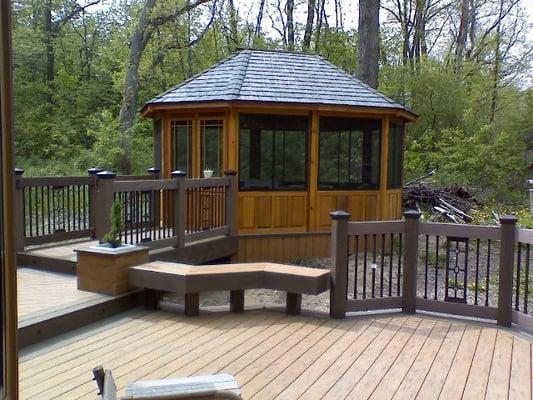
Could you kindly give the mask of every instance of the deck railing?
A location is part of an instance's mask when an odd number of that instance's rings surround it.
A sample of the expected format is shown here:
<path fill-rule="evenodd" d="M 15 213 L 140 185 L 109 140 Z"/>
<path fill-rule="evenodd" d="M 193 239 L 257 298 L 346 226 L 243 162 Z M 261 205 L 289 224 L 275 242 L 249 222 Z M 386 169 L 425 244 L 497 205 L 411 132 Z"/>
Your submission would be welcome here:
<path fill-rule="evenodd" d="M 406 212 L 404 221 L 348 222 L 350 215 L 344 212 L 333 212 L 332 216 L 332 263 L 331 317 L 342 318 L 347 312 L 368 310 L 398 308 L 410 313 L 421 310 L 497 320 L 499 325 L 510 326 L 512 322 L 528 329 L 533 329 L 533 272 L 530 247 L 533 242 L 533 230 L 517 229 L 515 217 L 502 217 L 500 226 L 463 225 L 419 222 L 419 212 Z"/>
<path fill-rule="evenodd" d="M 83 238 L 101 238 L 110 230 L 110 210 L 113 202 L 116 198 L 122 203 L 124 230 L 120 233 L 123 243 L 148 245 L 152 247 L 185 246 L 188 242 L 235 233 L 236 174 L 230 170 L 222 178 L 188 179 L 179 170 L 172 174 L 173 179 L 158 179 L 158 170 L 151 168 L 148 175 L 130 176 L 117 176 L 112 172 L 90 169 L 88 177 L 50 177 L 28 178 L 22 176 L 23 170 L 16 170 L 17 220 L 16 247 L 18 251 L 23 250 L 25 246 L 36 245 Z"/>

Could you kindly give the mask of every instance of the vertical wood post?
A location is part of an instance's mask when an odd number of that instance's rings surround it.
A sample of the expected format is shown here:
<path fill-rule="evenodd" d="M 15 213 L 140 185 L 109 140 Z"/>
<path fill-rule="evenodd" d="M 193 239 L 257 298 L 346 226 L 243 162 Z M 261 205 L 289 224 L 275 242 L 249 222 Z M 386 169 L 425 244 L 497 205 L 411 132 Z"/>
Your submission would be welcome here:
<path fill-rule="evenodd" d="M 14 242 L 15 252 L 23 251 L 24 249 L 25 223 L 26 224 L 24 212 L 24 195 L 23 188 L 21 184 L 22 175 L 24 174 L 24 170 L 19 168 L 14 168 L 14 180 L 15 184 L 14 197 L 14 202 L 13 206 L 14 210 Z"/>
<path fill-rule="evenodd" d="M 338 319 L 345 318 L 346 314 L 347 290 L 348 246 L 348 222 L 350 214 L 343 211 L 337 211 L 330 213 L 332 222 L 331 245 L 331 261 L 332 265 L 331 274 L 330 299 L 330 317 Z"/>
<path fill-rule="evenodd" d="M 187 203 L 185 183 L 186 172 L 178 170 L 172 172 L 171 175 L 177 181 L 177 187 L 174 193 L 174 201 L 172 206 L 174 223 L 174 233 L 176 237 L 176 242 L 175 247 L 180 248 L 185 246 L 185 236 L 187 212 Z"/>
<path fill-rule="evenodd" d="M 102 168 L 94 167 L 87 170 L 88 173 L 92 180 L 88 187 L 89 193 L 89 226 L 91 228 L 96 228 L 96 218 L 95 211 L 98 207 L 97 206 L 97 197 L 96 192 L 97 190 L 96 185 L 97 179 L 96 174 L 103 171 Z M 93 233 L 92 239 L 96 239 L 96 232 Z"/>
<path fill-rule="evenodd" d="M 418 244 L 419 222 L 420 214 L 418 211 L 410 210 L 404 213 L 405 220 L 404 225 L 404 260 L 403 281 L 402 304 L 402 311 L 406 313 L 416 313 L 417 272 L 418 252 Z"/>
<path fill-rule="evenodd" d="M 501 230 L 500 255 L 499 286 L 498 289 L 498 301 L 497 324 L 503 326 L 510 327 L 512 323 L 512 299 L 513 283 L 514 261 L 516 234 L 516 227 L 517 219 L 513 216 L 503 216 L 500 218 Z"/>
<path fill-rule="evenodd" d="M 153 203 L 150 210 L 151 214 L 152 212 L 151 219 L 153 227 L 160 227 L 161 219 L 160 215 L 161 205 L 161 191 L 156 191 L 151 193 L 151 202 Z M 156 167 L 152 167 L 147 169 L 147 173 L 152 176 L 153 180 L 158 180 L 160 176 L 160 169 Z"/>
<path fill-rule="evenodd" d="M 229 180 L 229 185 L 226 192 L 225 211 L 225 219 L 229 229 L 228 235 L 232 236 L 237 233 L 237 216 L 236 209 L 238 193 L 238 183 L 237 172 L 233 170 L 228 170 L 223 173 Z"/>
<path fill-rule="evenodd" d="M 102 171 L 95 174 L 97 178 L 96 180 L 95 201 L 92 208 L 92 212 L 94 215 L 94 221 L 95 237 L 98 239 L 102 239 L 103 237 L 110 229 L 111 224 L 110 217 L 111 210 L 114 198 L 114 190 L 113 192 L 114 181 L 116 174 L 110 171 Z"/>

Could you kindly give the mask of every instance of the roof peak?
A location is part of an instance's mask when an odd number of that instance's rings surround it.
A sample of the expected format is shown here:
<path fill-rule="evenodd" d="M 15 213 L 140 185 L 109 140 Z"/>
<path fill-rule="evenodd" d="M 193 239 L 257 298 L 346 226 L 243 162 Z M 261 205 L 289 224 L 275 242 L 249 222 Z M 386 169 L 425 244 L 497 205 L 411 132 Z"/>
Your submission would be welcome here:
<path fill-rule="evenodd" d="M 284 54 L 292 54 L 299 55 L 314 56 L 319 58 L 323 58 L 322 56 L 317 53 L 311 52 L 307 52 L 294 50 L 278 49 L 263 49 L 251 47 L 238 47 L 237 46 L 236 51 L 234 54 L 246 51 L 255 52 L 275 53 Z"/>

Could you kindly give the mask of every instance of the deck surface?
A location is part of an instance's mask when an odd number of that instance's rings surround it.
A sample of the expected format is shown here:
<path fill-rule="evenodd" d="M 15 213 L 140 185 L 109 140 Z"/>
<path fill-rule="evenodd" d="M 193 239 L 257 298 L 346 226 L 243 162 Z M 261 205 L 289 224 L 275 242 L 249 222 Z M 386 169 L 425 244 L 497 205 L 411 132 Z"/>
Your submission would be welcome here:
<path fill-rule="evenodd" d="M 35 345 L 22 351 L 20 369 L 21 399 L 96 399 L 96 386 L 91 380 L 91 369 L 98 364 L 111 369 L 121 392 L 126 384 L 137 380 L 225 372 L 233 375 L 242 387 L 243 399 L 420 399 L 508 399 L 532 399 L 532 343 L 529 337 L 490 325 L 414 315 L 397 314 L 351 317 L 344 320 L 299 316 L 287 316 L 279 312 L 264 310 L 247 311 L 240 314 L 221 312 L 204 314 L 195 319 L 167 312 L 145 312 L 137 309 L 56 339 Z"/>
<path fill-rule="evenodd" d="M 69 309 L 80 305 L 113 298 L 114 297 L 110 296 L 77 290 L 77 277 L 73 275 L 38 270 L 30 268 L 18 268 L 17 271 L 18 312 L 19 324 L 34 318 L 38 317 L 42 319 L 49 315 L 55 314 L 62 309 Z"/>
<path fill-rule="evenodd" d="M 29 255 L 46 257 L 75 262 L 76 260 L 76 254 L 73 250 L 98 244 L 97 240 L 78 240 L 74 241 L 61 243 L 55 243 L 47 245 L 35 246 L 29 247 L 22 252 Z"/>

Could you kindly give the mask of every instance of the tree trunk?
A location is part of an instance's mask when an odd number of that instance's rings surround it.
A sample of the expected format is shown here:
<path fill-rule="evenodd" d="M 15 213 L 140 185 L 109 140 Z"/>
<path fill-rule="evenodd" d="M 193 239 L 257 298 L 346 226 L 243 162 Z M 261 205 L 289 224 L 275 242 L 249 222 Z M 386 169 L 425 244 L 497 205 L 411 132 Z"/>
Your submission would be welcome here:
<path fill-rule="evenodd" d="M 293 18 L 294 8 L 294 0 L 287 0 L 286 4 L 287 24 L 287 37 L 288 47 L 290 51 L 294 50 L 295 43 L 294 24 Z"/>
<path fill-rule="evenodd" d="M 307 18 L 302 46 L 304 51 L 309 51 L 313 29 L 314 21 L 314 15 L 316 0 L 308 0 Z"/>
<path fill-rule="evenodd" d="M 498 90 L 500 76 L 501 62 L 501 41 L 503 13 L 504 4 L 504 0 L 500 0 L 496 35 L 495 52 L 494 60 L 493 79 L 492 92 L 491 107 L 490 122 L 493 123 L 495 119 L 496 110 L 497 106 Z"/>
<path fill-rule="evenodd" d="M 52 17 L 52 0 L 45 0 L 44 19 L 44 36 L 46 56 L 46 69 L 45 73 L 46 93 L 46 108 L 48 116 L 52 114 L 52 104 L 53 82 L 55 78 L 55 51 L 53 43 L 54 37 Z"/>
<path fill-rule="evenodd" d="M 261 32 L 261 28 L 263 16 L 264 12 L 265 0 L 261 0 L 260 3 L 259 9 L 256 20 L 256 24 L 254 32 L 254 38 L 258 38 L 260 36 Z"/>
<path fill-rule="evenodd" d="M 455 53 L 456 65 L 456 73 L 460 73 L 462 69 L 467 41 L 469 28 L 470 24 L 469 15 L 469 0 L 461 0 L 461 11 L 459 29 L 456 41 L 456 49 Z"/>
<path fill-rule="evenodd" d="M 138 73 L 141 57 L 151 35 L 149 29 L 149 16 L 155 4 L 155 0 L 147 0 L 144 6 L 140 17 L 130 42 L 130 46 L 123 88 L 121 109 L 119 115 L 120 143 L 123 153 L 118 167 L 123 174 L 130 174 L 132 170 L 131 159 L 131 143 L 132 129 L 135 122 L 137 111 L 137 101 L 139 86 L 138 77 Z"/>
<path fill-rule="evenodd" d="M 377 88 L 378 84 L 379 52 L 380 45 L 379 36 L 379 20 L 380 0 L 359 0 L 359 37 L 358 44 L 359 66 L 359 78 L 373 88 Z"/>

